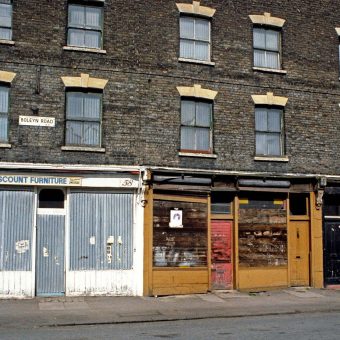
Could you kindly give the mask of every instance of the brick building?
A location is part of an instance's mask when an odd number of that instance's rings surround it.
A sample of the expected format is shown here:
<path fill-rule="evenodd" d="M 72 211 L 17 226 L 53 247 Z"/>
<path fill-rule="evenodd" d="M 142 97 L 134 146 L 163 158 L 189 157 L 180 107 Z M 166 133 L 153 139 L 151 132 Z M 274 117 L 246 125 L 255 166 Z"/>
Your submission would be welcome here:
<path fill-rule="evenodd" d="M 337 2 L 329 2 L 321 8 L 317 1 L 250 1 L 166 0 L 150 1 L 72 0 L 46 1 L 0 0 L 0 208 L 3 212 L 0 221 L 0 295 L 5 296 L 72 294 L 123 294 L 140 295 L 200 292 L 213 288 L 257 289 L 295 285 L 320 286 L 340 283 L 339 250 L 333 246 L 338 243 L 337 218 L 340 214 L 338 114 L 340 99 L 339 74 L 339 36 L 340 18 L 337 14 Z"/>

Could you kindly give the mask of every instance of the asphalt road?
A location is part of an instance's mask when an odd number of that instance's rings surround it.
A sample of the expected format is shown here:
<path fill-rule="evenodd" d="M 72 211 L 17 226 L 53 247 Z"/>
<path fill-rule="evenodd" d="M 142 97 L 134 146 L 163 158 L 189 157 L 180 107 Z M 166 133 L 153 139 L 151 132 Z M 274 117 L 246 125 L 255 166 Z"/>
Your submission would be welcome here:
<path fill-rule="evenodd" d="M 235 339 L 239 340 L 248 339 L 273 339 L 278 340 L 297 339 L 302 340 L 325 339 L 329 340 L 340 339 L 340 312 L 331 313 L 310 313 L 254 317 L 224 318 L 180 321 L 140 323 L 107 325 L 52 327 L 38 327 L 29 329 L 13 328 L 7 328 L 3 325 L 0 326 L 0 339 L 65 339 L 69 340 L 92 339 L 181 339 L 215 339 Z"/>

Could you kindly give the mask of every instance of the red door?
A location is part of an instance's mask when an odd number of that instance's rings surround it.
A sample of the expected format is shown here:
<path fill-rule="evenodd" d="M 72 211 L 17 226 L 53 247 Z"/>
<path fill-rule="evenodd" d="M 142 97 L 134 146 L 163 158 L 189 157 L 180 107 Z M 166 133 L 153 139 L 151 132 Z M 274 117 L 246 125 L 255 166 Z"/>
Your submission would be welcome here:
<path fill-rule="evenodd" d="M 212 279 L 212 289 L 232 289 L 232 263 L 231 259 L 232 249 L 232 222 L 228 221 L 218 220 L 211 220 L 211 230 L 212 254 L 211 258 L 212 264 L 211 263 L 212 273 L 211 277 Z"/>

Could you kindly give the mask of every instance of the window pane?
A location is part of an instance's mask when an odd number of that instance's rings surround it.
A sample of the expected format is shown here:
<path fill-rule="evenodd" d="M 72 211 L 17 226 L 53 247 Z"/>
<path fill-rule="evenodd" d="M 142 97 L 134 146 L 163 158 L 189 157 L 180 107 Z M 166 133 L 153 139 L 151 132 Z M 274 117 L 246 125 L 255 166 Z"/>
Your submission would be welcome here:
<path fill-rule="evenodd" d="M 196 131 L 196 150 L 209 151 L 210 149 L 210 129 L 204 128 L 197 128 Z"/>
<path fill-rule="evenodd" d="M 189 17 L 180 17 L 180 37 L 183 38 L 194 39 L 194 19 Z"/>
<path fill-rule="evenodd" d="M 206 127 L 210 127 L 211 123 L 211 110 L 212 106 L 210 103 L 198 102 L 196 104 L 196 124 L 197 126 Z"/>
<path fill-rule="evenodd" d="M 8 104 L 9 98 L 9 88 L 4 87 L 0 87 L 0 113 L 8 113 L 8 108 L 9 102 Z"/>
<path fill-rule="evenodd" d="M 192 127 L 183 127 L 182 125 L 181 130 L 181 149 L 195 150 L 195 131 L 196 129 Z"/>
<path fill-rule="evenodd" d="M 12 9 L 12 5 L 0 4 L 0 26 L 5 27 L 11 28 L 12 21 L 11 16 Z"/>
<path fill-rule="evenodd" d="M 265 36 L 265 30 L 263 29 L 258 28 L 254 28 L 253 31 L 253 38 L 254 48 L 263 49 L 265 49 L 266 45 Z"/>
<path fill-rule="evenodd" d="M 267 30 L 266 33 L 266 49 L 269 50 L 275 51 L 279 51 L 279 32 L 271 30 Z"/>
<path fill-rule="evenodd" d="M 281 155 L 281 147 L 280 138 L 280 134 L 268 134 L 267 136 L 268 154 L 269 155 L 273 155 L 277 156 Z"/>
<path fill-rule="evenodd" d="M 86 123 L 83 123 L 83 137 L 82 144 L 87 145 L 97 146 L 99 145 L 100 125 L 99 123 L 88 122 L 84 122 Z"/>
<path fill-rule="evenodd" d="M 90 122 L 67 121 L 66 128 L 66 144 L 73 145 L 99 146 L 100 138 L 100 123 Z"/>
<path fill-rule="evenodd" d="M 11 40 L 12 38 L 12 31 L 11 29 L 1 28 L 0 29 L 0 39 L 7 40 Z"/>
<path fill-rule="evenodd" d="M 69 5 L 69 15 L 68 20 L 69 26 L 84 27 L 85 25 L 85 13 L 84 6 L 73 5 Z"/>
<path fill-rule="evenodd" d="M 84 109 L 83 104 L 83 97 L 84 97 L 82 93 L 67 93 L 67 103 L 66 110 L 67 118 L 73 117 L 77 117 L 79 118 L 83 117 L 84 113 L 83 112 Z"/>
<path fill-rule="evenodd" d="M 85 31 L 77 29 L 69 29 L 68 33 L 69 37 L 68 42 L 69 45 L 77 46 L 81 46 L 81 47 L 85 46 Z"/>
<path fill-rule="evenodd" d="M 182 100 L 181 103 L 181 124 L 184 125 L 195 125 L 195 103 L 194 101 Z"/>
<path fill-rule="evenodd" d="M 89 118 L 100 119 L 101 97 L 100 95 L 92 94 L 86 94 L 84 97 L 84 117 Z"/>
<path fill-rule="evenodd" d="M 208 41 L 209 43 L 210 39 L 210 24 L 208 20 L 196 19 L 195 22 L 195 39 Z"/>
<path fill-rule="evenodd" d="M 258 131 L 267 131 L 267 109 L 263 108 L 255 108 L 255 129 Z"/>
<path fill-rule="evenodd" d="M 268 113 L 268 131 L 276 132 L 280 132 L 281 134 L 281 110 L 273 109 L 271 109 Z"/>
<path fill-rule="evenodd" d="M 264 67 L 266 66 L 265 55 L 265 51 L 258 50 L 254 50 L 254 66 L 257 67 Z"/>
<path fill-rule="evenodd" d="M 8 137 L 7 138 L 8 124 L 8 119 L 7 115 L 4 115 L 0 114 L 0 141 L 2 142 L 6 142 Z"/>
<path fill-rule="evenodd" d="M 86 31 L 85 34 L 85 46 L 91 48 L 100 48 L 101 46 L 101 32 L 91 31 Z"/>
<path fill-rule="evenodd" d="M 66 144 L 72 144 L 81 145 L 82 143 L 82 122 L 68 121 L 66 123 Z"/>
<path fill-rule="evenodd" d="M 270 68 L 279 69 L 279 53 L 277 52 L 268 52 L 267 50 L 266 55 L 266 67 Z"/>
<path fill-rule="evenodd" d="M 85 16 L 86 27 L 91 27 L 99 29 L 101 29 L 101 22 L 102 8 L 100 7 L 85 7 L 86 9 L 86 18 Z"/>
<path fill-rule="evenodd" d="M 196 41 L 195 44 L 195 59 L 208 61 L 210 60 L 209 51 L 209 43 L 199 42 Z"/>
<path fill-rule="evenodd" d="M 184 58 L 193 59 L 194 59 L 194 41 L 187 40 L 181 39 L 180 44 L 180 57 Z"/>
<path fill-rule="evenodd" d="M 267 153 L 266 136 L 266 134 L 265 133 L 261 133 L 257 132 L 256 135 L 256 154 L 259 155 L 266 155 Z"/>

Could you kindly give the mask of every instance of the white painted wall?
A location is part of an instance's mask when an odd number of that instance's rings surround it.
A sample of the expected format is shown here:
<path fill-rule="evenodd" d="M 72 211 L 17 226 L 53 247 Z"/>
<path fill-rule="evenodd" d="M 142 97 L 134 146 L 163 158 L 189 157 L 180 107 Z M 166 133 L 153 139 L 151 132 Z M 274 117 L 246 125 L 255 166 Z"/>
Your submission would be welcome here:
<path fill-rule="evenodd" d="M 0 298 L 23 298 L 34 297 L 34 286 L 32 285 L 33 279 L 33 275 L 31 271 L 4 271 L 0 273 Z"/>

